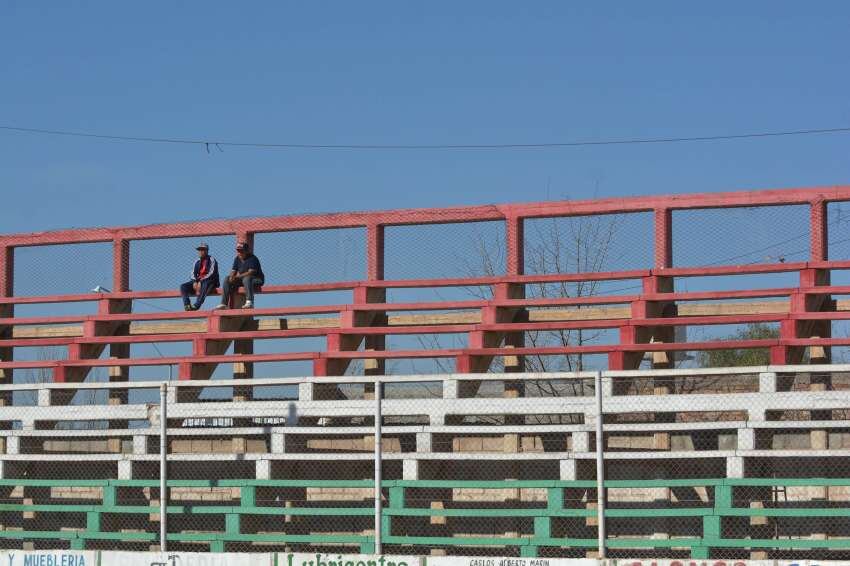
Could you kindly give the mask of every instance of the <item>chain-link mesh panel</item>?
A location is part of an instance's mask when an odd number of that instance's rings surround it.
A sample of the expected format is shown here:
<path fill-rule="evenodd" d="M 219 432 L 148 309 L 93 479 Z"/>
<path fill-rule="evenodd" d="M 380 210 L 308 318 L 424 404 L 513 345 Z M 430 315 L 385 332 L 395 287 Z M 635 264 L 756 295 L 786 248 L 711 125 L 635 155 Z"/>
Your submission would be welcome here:
<path fill-rule="evenodd" d="M 554 273 L 584 273 L 649 269 L 654 265 L 654 229 L 652 213 L 631 213 L 627 214 L 608 214 L 554 218 L 530 219 L 525 221 L 525 272 L 531 274 Z M 587 290 L 583 294 L 579 288 L 572 296 L 593 295 L 592 283 L 586 283 Z"/>
<path fill-rule="evenodd" d="M 255 235 L 255 252 L 263 260 L 263 268 L 268 278 L 276 284 L 295 284 L 361 280 L 366 278 L 366 230 L 362 228 L 328 230 L 310 230 L 293 232 L 263 233 Z"/>
<path fill-rule="evenodd" d="M 14 294 L 25 296 L 81 294 L 91 293 L 96 286 L 112 289 L 112 242 L 108 243 L 94 243 L 15 248 L 14 254 L 15 269 L 26 276 L 16 277 L 14 281 Z M 60 310 L 62 306 L 54 307 L 54 311 Z"/>
<path fill-rule="evenodd" d="M 505 274 L 505 230 L 503 222 L 476 222 L 411 226 L 392 226 L 385 229 L 385 275 L 387 279 L 426 279 L 476 277 L 500 275 Z"/>
<path fill-rule="evenodd" d="M 827 204 L 828 257 L 832 260 L 839 261 L 850 259 L 850 219 L 850 203 L 846 202 L 835 202 Z"/>
<path fill-rule="evenodd" d="M 805 261 L 809 258 L 810 210 L 807 205 L 679 210 L 673 211 L 673 262 L 676 267 L 749 264 Z"/>

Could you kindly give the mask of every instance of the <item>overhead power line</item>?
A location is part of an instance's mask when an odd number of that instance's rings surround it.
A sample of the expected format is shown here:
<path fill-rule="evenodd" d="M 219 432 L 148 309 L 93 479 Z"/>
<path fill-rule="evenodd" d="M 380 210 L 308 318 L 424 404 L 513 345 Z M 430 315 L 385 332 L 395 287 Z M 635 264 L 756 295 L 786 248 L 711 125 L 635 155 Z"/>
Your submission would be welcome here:
<path fill-rule="evenodd" d="M 0 125 L 0 129 L 7 132 L 95 139 L 109 141 L 193 145 L 203 146 L 208 153 L 211 148 L 220 150 L 224 147 L 233 147 L 271 149 L 316 150 L 524 150 L 552 149 L 591 146 L 602 146 L 722 141 L 761 138 L 846 133 L 850 133 L 850 127 L 754 132 L 723 135 L 709 135 L 674 137 L 636 138 L 564 141 L 560 142 L 529 143 L 469 144 L 328 144 L 243 142 L 216 139 L 152 137 L 129 135 L 113 135 L 89 132 L 34 128 Z"/>

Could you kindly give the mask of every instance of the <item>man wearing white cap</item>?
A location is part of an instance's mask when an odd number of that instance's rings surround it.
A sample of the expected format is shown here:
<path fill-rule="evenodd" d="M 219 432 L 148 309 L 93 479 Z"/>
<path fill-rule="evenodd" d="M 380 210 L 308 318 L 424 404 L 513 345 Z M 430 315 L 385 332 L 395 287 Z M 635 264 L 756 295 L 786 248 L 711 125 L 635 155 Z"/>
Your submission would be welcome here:
<path fill-rule="evenodd" d="M 190 311 L 199 310 L 207 295 L 218 287 L 220 283 L 217 262 L 209 253 L 209 245 L 205 242 L 200 242 L 196 248 L 198 257 L 193 266 L 190 280 L 182 284 L 180 288 L 185 310 Z M 196 302 L 192 306 L 189 296 L 197 296 Z"/>

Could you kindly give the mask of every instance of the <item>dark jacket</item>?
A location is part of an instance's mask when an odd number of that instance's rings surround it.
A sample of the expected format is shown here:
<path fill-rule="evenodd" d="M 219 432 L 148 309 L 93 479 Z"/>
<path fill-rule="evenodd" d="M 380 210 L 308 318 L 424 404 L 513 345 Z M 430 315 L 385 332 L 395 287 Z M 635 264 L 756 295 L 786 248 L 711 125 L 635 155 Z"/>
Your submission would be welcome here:
<path fill-rule="evenodd" d="M 238 256 L 236 256 L 231 269 L 237 273 L 243 273 L 252 268 L 255 272 L 254 277 L 263 282 L 266 280 L 259 260 L 254 254 L 250 254 L 243 260 Z"/>
<path fill-rule="evenodd" d="M 195 262 L 193 266 L 191 280 L 194 281 L 210 280 L 214 286 L 216 288 L 220 286 L 220 281 L 217 261 L 211 256 L 207 256 L 205 259 L 210 262 L 207 272 L 202 279 L 200 276 L 201 268 L 201 258 L 198 258 Z"/>

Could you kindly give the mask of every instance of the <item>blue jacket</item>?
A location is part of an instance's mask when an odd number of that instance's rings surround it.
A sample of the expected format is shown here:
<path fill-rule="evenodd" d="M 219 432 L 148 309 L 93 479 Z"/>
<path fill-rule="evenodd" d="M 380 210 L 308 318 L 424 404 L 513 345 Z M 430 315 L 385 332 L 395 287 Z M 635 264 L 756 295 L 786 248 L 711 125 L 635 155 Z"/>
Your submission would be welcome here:
<path fill-rule="evenodd" d="M 193 265 L 191 280 L 194 281 L 210 280 L 214 286 L 216 288 L 220 286 L 220 280 L 217 262 L 214 257 L 208 255 L 205 259 L 209 260 L 210 264 L 203 278 L 200 277 L 201 267 L 201 258 L 198 258 Z"/>

